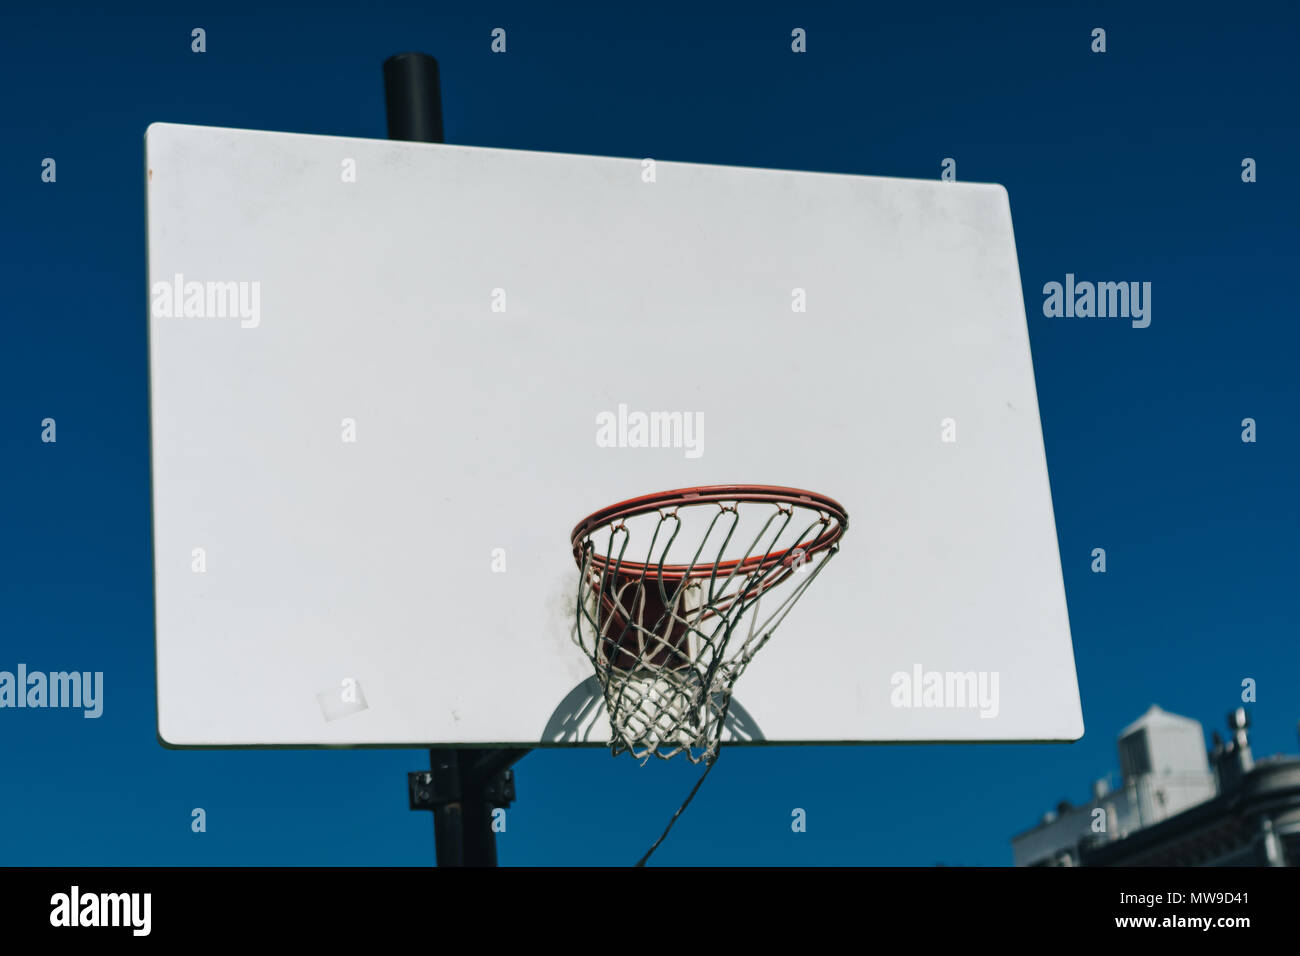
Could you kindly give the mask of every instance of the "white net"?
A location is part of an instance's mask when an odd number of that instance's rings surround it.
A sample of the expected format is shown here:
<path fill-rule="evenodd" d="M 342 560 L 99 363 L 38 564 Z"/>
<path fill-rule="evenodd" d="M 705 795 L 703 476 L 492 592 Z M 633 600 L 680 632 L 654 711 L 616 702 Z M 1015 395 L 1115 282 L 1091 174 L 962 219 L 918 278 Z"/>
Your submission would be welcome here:
<path fill-rule="evenodd" d="M 591 528 L 574 546 L 581 570 L 575 638 L 596 668 L 611 726 L 613 753 L 667 759 L 683 753 L 693 762 L 712 762 L 718 750 L 736 680 L 835 551 L 846 524 L 843 514 L 796 501 L 710 501 L 689 503 L 610 520 Z"/>

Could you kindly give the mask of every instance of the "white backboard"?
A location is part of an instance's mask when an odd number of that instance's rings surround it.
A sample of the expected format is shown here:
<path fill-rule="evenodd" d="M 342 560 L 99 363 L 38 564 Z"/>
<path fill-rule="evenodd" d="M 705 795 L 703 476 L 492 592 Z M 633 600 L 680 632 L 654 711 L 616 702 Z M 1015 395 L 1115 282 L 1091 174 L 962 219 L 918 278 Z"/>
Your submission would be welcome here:
<path fill-rule="evenodd" d="M 168 745 L 604 745 L 608 737 L 589 662 L 572 640 L 577 575 L 568 533 L 588 513 L 636 495 L 695 485 L 753 483 L 801 487 L 838 499 L 851 517 L 841 548 L 737 684 L 732 743 L 1073 740 L 1084 732 L 1008 198 L 1001 187 L 154 124 L 146 134 L 152 462 L 159 736 Z M 676 411 L 703 428 L 670 448 L 598 440 L 598 416 Z"/>

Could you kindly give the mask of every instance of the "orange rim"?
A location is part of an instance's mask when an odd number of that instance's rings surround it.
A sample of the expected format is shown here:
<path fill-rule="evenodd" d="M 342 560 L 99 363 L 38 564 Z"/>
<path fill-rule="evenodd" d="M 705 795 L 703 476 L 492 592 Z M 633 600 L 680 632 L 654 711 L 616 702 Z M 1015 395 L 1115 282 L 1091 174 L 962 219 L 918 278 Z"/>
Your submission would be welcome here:
<path fill-rule="evenodd" d="M 585 541 L 602 528 L 617 529 L 626 519 L 655 512 L 706 504 L 768 503 L 821 511 L 835 520 L 832 528 L 828 519 L 826 531 L 816 537 L 764 555 L 696 565 L 618 561 L 592 551 L 590 558 L 592 569 L 603 571 L 616 566 L 620 575 L 637 576 L 648 572 L 664 580 L 711 577 L 723 573 L 750 573 L 792 562 L 791 553 L 801 550 L 806 557 L 834 547 L 847 529 L 848 515 L 843 506 L 829 497 L 805 490 L 778 486 L 756 485 L 716 485 L 673 490 L 645 495 L 614 504 L 589 515 L 574 528 L 571 538 L 575 560 L 582 569 L 586 556 Z"/>

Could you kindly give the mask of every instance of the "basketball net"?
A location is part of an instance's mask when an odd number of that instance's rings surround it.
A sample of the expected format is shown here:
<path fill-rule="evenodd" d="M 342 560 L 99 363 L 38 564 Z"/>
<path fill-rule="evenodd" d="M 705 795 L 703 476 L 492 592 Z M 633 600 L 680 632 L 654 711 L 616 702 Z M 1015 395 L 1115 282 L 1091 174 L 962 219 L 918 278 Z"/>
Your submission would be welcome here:
<path fill-rule="evenodd" d="M 735 683 L 836 550 L 847 523 L 845 517 L 800 500 L 749 500 L 740 496 L 734 501 L 677 502 L 651 513 L 649 541 L 636 546 L 627 522 L 616 518 L 575 533 L 575 556 L 581 569 L 575 639 L 592 663 L 603 692 L 611 729 L 611 749 L 615 755 L 627 752 L 642 760 L 654 756 L 667 759 L 683 753 L 692 763 L 713 763 L 724 733 Z M 678 511 L 687 507 L 716 510 L 689 562 L 669 564 L 665 559 L 683 524 Z M 724 558 L 740 523 L 744 508 L 748 527 L 762 525 L 739 557 Z"/>

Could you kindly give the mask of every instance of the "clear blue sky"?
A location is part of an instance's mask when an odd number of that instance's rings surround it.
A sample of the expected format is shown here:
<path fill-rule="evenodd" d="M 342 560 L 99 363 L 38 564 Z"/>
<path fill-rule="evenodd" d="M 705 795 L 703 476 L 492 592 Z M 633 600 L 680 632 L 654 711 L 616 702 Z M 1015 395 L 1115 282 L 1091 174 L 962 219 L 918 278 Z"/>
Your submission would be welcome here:
<path fill-rule="evenodd" d="M 385 129 L 380 63 L 387 54 L 421 48 L 441 59 L 448 141 L 476 145 L 909 177 L 938 177 L 943 157 L 956 158 L 958 179 L 1001 182 L 1010 190 L 1087 730 L 1076 745 L 912 746 L 727 751 L 656 863 L 1009 864 L 1009 840 L 1062 797 L 1083 800 L 1090 780 L 1116 767 L 1114 734 L 1153 702 L 1219 727 L 1246 677 L 1257 679 L 1256 753 L 1296 752 L 1300 659 L 1295 606 L 1297 521 L 1296 232 L 1296 7 L 1285 3 L 1199 8 L 1194 4 L 1004 4 L 845 5 L 747 4 L 721 16 L 690 4 L 470 7 L 375 2 L 290 11 L 279 5 L 139 5 L 126 16 L 58 3 L 6 14 L 0 41 L 5 136 L 0 158 L 4 309 L 0 335 L 0 665 L 104 670 L 109 694 L 100 721 L 65 711 L 0 710 L 0 864 L 425 864 L 432 859 L 431 816 L 407 811 L 404 772 L 428 765 L 424 751 L 170 752 L 155 743 L 146 388 L 143 132 L 153 120 L 383 138 Z M 633 863 L 694 781 L 694 768 L 616 761 L 600 750 L 530 754 L 499 850 L 503 864 Z M 1153 282 L 1152 326 L 1041 315 L 1042 285 L 1065 276 Z M 508 29 L 508 55 L 489 54 L 489 30 Z M 788 52 L 792 27 L 808 29 L 809 54 Z M 1091 548 L 1107 548 L 1109 573 L 1089 573 Z M 39 422 L 58 419 L 58 445 L 40 443 Z M 1089 53 L 1090 31 L 1107 29 L 1108 53 Z M 207 29 L 208 53 L 190 53 L 192 27 Z M 208 833 L 190 833 L 192 807 L 207 809 Z M 792 808 L 808 810 L 808 833 L 790 832 Z M 1242 418 L 1258 420 L 1258 443 L 1241 443 Z M 45 156 L 58 160 L 57 184 L 39 181 Z M 1257 158 L 1259 182 L 1241 182 L 1241 160 Z"/>

